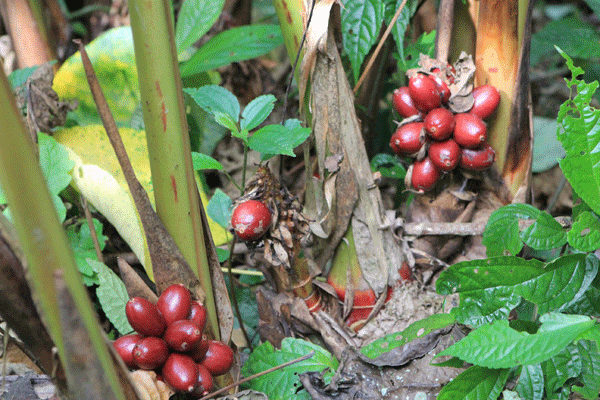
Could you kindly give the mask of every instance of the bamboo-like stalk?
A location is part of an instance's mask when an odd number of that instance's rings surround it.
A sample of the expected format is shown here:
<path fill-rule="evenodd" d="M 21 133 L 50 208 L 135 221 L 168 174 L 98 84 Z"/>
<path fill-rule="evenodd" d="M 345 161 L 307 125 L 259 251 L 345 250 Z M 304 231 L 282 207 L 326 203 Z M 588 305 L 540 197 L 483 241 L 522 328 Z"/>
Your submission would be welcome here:
<path fill-rule="evenodd" d="M 219 338 L 219 326 L 206 250 L 199 206 L 201 202 L 198 195 L 191 159 L 191 152 L 176 50 L 174 40 L 173 17 L 169 0 L 140 1 L 132 0 L 129 5 L 140 90 L 157 213 L 192 268 L 198 275 L 206 296 L 205 300 L 212 332 L 215 338 Z"/>
<path fill-rule="evenodd" d="M 279 20 L 284 39 L 285 46 L 291 62 L 293 65 L 303 36 L 305 23 L 308 17 L 304 1 L 292 0 L 273 0 L 277 16 Z M 305 49 L 300 53 L 300 61 L 304 57 Z M 295 72 L 295 77 L 298 82 L 299 68 Z"/>

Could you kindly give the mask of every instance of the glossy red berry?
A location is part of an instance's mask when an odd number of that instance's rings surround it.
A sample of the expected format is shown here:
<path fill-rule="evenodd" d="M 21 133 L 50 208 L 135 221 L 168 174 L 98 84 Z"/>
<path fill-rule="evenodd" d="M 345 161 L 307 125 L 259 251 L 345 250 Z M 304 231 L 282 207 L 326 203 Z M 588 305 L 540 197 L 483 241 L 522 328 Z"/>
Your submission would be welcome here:
<path fill-rule="evenodd" d="M 262 201 L 256 200 L 248 200 L 241 203 L 234 209 L 231 220 L 232 226 L 236 234 L 241 240 L 248 241 L 255 241 L 261 238 L 268 230 L 271 223 L 271 213 L 268 207 Z"/>
<path fill-rule="evenodd" d="M 441 173 L 434 165 L 429 157 L 425 157 L 422 161 L 414 161 L 413 165 L 411 179 L 411 184 L 414 189 L 422 193 L 431 190 L 440 177 Z"/>
<path fill-rule="evenodd" d="M 130 334 L 121 337 L 115 340 L 112 344 L 115 349 L 123 361 L 124 361 L 125 365 L 133 369 L 136 365 L 133 359 L 133 350 L 135 346 L 143 337 L 139 334 Z"/>
<path fill-rule="evenodd" d="M 199 326 L 200 330 L 203 331 L 206 323 L 207 313 L 206 308 L 202 304 L 197 301 L 192 301 L 191 306 L 190 314 L 188 318 L 191 321 L 195 323 Z"/>
<path fill-rule="evenodd" d="M 421 122 L 414 122 L 399 126 L 391 138 L 390 143 L 391 148 L 396 154 L 401 155 L 413 154 L 419 151 L 425 142 L 425 137 L 424 124 Z"/>
<path fill-rule="evenodd" d="M 221 341 L 211 340 L 208 343 L 208 349 L 205 356 L 201 361 L 201 364 L 208 369 L 213 376 L 221 375 L 229 371 L 233 363 L 233 352 L 231 348 Z"/>
<path fill-rule="evenodd" d="M 450 139 L 442 142 L 435 142 L 430 145 L 428 155 L 434 165 L 439 169 L 443 171 L 451 171 L 458 165 L 461 157 L 461 148 L 454 140 Z"/>
<path fill-rule="evenodd" d="M 162 369 L 162 373 L 164 381 L 175 390 L 188 393 L 193 391 L 195 389 L 198 382 L 198 367 L 191 357 L 177 353 L 171 353 L 164 364 Z"/>
<path fill-rule="evenodd" d="M 408 87 L 401 87 L 393 91 L 392 102 L 394 108 L 398 114 L 404 118 L 419 114 L 419 110 L 418 110 L 410 96 Z"/>
<path fill-rule="evenodd" d="M 441 98 L 441 101 L 443 104 L 447 104 L 450 98 L 451 94 L 450 90 L 446 81 L 444 80 L 439 76 L 431 75 L 431 79 L 435 82 L 436 88 L 440 94 Z"/>
<path fill-rule="evenodd" d="M 200 341 L 196 342 L 196 343 L 192 348 L 190 351 L 190 356 L 197 362 L 201 362 L 205 355 L 208 350 L 209 344 L 209 340 L 204 334 Z"/>
<path fill-rule="evenodd" d="M 474 104 L 469 113 L 476 115 L 482 119 L 486 119 L 494 113 L 500 101 L 500 95 L 497 89 L 491 85 L 483 85 L 474 89 L 472 93 L 474 98 Z"/>
<path fill-rule="evenodd" d="M 486 140 L 487 136 L 487 128 L 484 122 L 477 115 L 469 113 L 455 114 L 455 120 L 456 122 L 454 132 L 454 140 L 462 147 L 473 149 L 480 147 Z"/>
<path fill-rule="evenodd" d="M 418 73 L 409 78 L 409 84 L 408 86 L 410 95 L 414 103 L 419 110 L 426 112 L 438 107 L 441 105 L 441 95 L 437 88 L 435 81 L 425 74 Z"/>
<path fill-rule="evenodd" d="M 152 336 L 161 337 L 166 327 L 166 323 L 156 305 L 144 298 L 140 297 L 134 297 L 127 302 L 125 309 L 127 318 L 130 324 L 135 331 L 145 336 Z"/>
<path fill-rule="evenodd" d="M 454 114 L 446 108 L 437 108 L 430 111 L 426 116 L 424 120 L 424 126 L 428 135 L 435 140 L 445 140 L 451 136 L 455 127 L 455 121 Z"/>
<path fill-rule="evenodd" d="M 167 325 L 171 325 L 174 322 L 180 320 L 187 319 L 190 313 L 192 300 L 189 290 L 180 284 L 173 284 L 164 290 L 159 297 L 156 305 L 163 316 Z"/>
<path fill-rule="evenodd" d="M 155 337 L 146 337 L 139 341 L 134 348 L 133 353 L 133 359 L 136 366 L 141 369 L 150 370 L 161 367 L 165 362 L 169 354 L 168 347 L 166 343 L 163 339 Z"/>
<path fill-rule="evenodd" d="M 191 394 L 200 398 L 201 397 L 206 395 L 212 391 L 213 387 L 213 380 L 212 376 L 208 370 L 201 364 L 197 364 L 198 370 L 198 381 L 195 389 L 191 393 Z"/>
<path fill-rule="evenodd" d="M 171 349 L 181 352 L 190 351 L 202 337 L 202 332 L 196 323 L 188 320 L 178 320 L 169 325 L 168 326 L 164 334 L 163 338 Z"/>
<path fill-rule="evenodd" d="M 488 143 L 481 148 L 479 149 L 464 149 L 463 148 L 459 165 L 463 168 L 469 170 L 474 170 L 479 171 L 484 170 L 488 168 L 492 165 L 495 160 L 495 151 Z"/>

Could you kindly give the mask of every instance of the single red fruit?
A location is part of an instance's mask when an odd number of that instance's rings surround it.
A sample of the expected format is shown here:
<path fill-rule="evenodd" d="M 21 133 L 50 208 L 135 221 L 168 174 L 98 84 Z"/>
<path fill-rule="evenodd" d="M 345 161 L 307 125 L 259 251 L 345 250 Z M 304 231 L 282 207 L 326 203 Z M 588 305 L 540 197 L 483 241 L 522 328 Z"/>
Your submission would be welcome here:
<path fill-rule="evenodd" d="M 157 306 L 146 299 L 141 297 L 134 297 L 127 302 L 125 310 L 127 318 L 130 324 L 135 331 L 145 336 L 152 336 L 161 337 L 166 327 L 166 323 Z"/>
<path fill-rule="evenodd" d="M 428 155 L 435 167 L 443 171 L 452 171 L 458 164 L 461 157 L 461 148 L 454 140 L 450 139 L 442 142 L 435 142 L 431 144 L 428 151 Z"/>
<path fill-rule="evenodd" d="M 149 336 L 151 337 L 146 337 L 139 341 L 134 348 L 133 353 L 133 359 L 136 366 L 141 369 L 150 370 L 161 367 L 165 362 L 169 354 L 168 347 L 165 341 L 160 338 Z"/>
<path fill-rule="evenodd" d="M 413 277 L 411 268 L 407 262 L 403 262 L 399 270 L 399 273 L 402 280 L 407 281 L 412 281 L 412 277 Z"/>
<path fill-rule="evenodd" d="M 398 114 L 404 118 L 419 114 L 419 110 L 418 110 L 410 96 L 408 87 L 401 87 L 393 91 L 392 102 L 394 108 Z"/>
<path fill-rule="evenodd" d="M 447 104 L 450 98 L 451 94 L 449 87 L 445 80 L 443 80 L 440 76 L 430 75 L 431 79 L 435 82 L 436 88 L 440 94 L 442 104 Z"/>
<path fill-rule="evenodd" d="M 196 301 L 192 301 L 191 306 L 190 314 L 188 318 L 191 321 L 195 323 L 199 326 L 200 330 L 203 331 L 206 323 L 207 313 L 206 309 L 200 302 Z"/>
<path fill-rule="evenodd" d="M 142 335 L 136 333 L 123 336 L 112 342 L 113 346 L 127 367 L 134 368 L 136 365 L 133 359 L 133 350 L 136 344 L 143 338 Z"/>
<path fill-rule="evenodd" d="M 214 376 L 221 375 L 229 371 L 233 363 L 233 352 L 229 346 L 220 341 L 210 340 L 208 343 L 208 349 L 204 358 L 201 360 L 201 364 Z"/>
<path fill-rule="evenodd" d="M 197 364 L 198 370 L 198 381 L 195 389 L 191 393 L 191 394 L 200 398 L 206 395 L 212 391 L 213 387 L 213 380 L 212 376 L 208 370 L 201 364 Z"/>
<path fill-rule="evenodd" d="M 167 325 L 171 325 L 175 321 L 187 319 L 190 313 L 192 301 L 190 291 L 181 284 L 173 284 L 164 290 L 159 297 L 156 305 L 163 316 Z"/>
<path fill-rule="evenodd" d="M 196 342 L 194 346 L 192 347 L 190 351 L 190 355 L 196 362 L 200 362 L 204 357 L 205 356 L 209 346 L 209 341 L 205 334 L 203 336 L 200 341 Z"/>
<path fill-rule="evenodd" d="M 409 84 L 408 86 L 410 95 L 414 103 L 418 109 L 424 112 L 427 112 L 441 105 L 441 95 L 437 88 L 435 81 L 428 76 L 420 73 L 418 73 L 409 78 Z"/>
<path fill-rule="evenodd" d="M 178 320 L 169 325 L 164 333 L 163 338 L 171 349 L 182 352 L 189 351 L 195 346 L 197 342 L 201 340 L 202 332 L 197 324 L 188 320 Z"/>
<path fill-rule="evenodd" d="M 468 113 L 455 114 L 456 122 L 454 132 L 454 140 L 462 147 L 473 149 L 480 147 L 485 141 L 487 137 L 487 127 L 480 117 L 474 114 Z"/>
<path fill-rule="evenodd" d="M 424 127 L 429 136 L 435 140 L 445 140 L 451 136 L 455 127 L 455 121 L 454 114 L 446 108 L 437 108 L 430 111 L 426 116 L 424 120 Z"/>
<path fill-rule="evenodd" d="M 191 392 L 195 389 L 198 382 L 198 367 L 191 357 L 177 353 L 171 353 L 168 357 L 162 368 L 162 374 L 165 382 L 172 388 L 177 391 L 181 391 L 187 393 Z"/>
<path fill-rule="evenodd" d="M 413 164 L 411 180 L 411 184 L 414 189 L 422 193 L 428 191 L 433 188 L 433 187 L 438 180 L 441 173 L 434 165 L 429 157 L 425 157 L 423 160 L 414 162 Z"/>
<path fill-rule="evenodd" d="M 462 152 L 459 165 L 461 167 L 468 170 L 474 170 L 479 171 L 484 170 L 488 168 L 492 165 L 495 160 L 495 151 L 489 144 L 485 144 L 481 149 L 463 149 Z"/>
<path fill-rule="evenodd" d="M 256 200 L 248 200 L 241 203 L 234 209 L 231 220 L 232 226 L 236 234 L 241 240 L 248 241 L 255 241 L 261 238 L 266 233 L 270 226 L 271 222 L 271 213 L 269 209 L 262 201 Z"/>
<path fill-rule="evenodd" d="M 390 144 L 391 147 L 394 152 L 399 155 L 403 155 L 412 154 L 418 152 L 425 143 L 425 137 L 424 124 L 421 122 L 415 122 L 406 124 L 400 126 L 391 137 Z"/>
<path fill-rule="evenodd" d="M 500 101 L 500 95 L 497 89 L 491 85 L 483 85 L 474 89 L 472 92 L 474 99 L 474 104 L 469 113 L 476 115 L 482 119 L 486 119 L 494 113 Z"/>

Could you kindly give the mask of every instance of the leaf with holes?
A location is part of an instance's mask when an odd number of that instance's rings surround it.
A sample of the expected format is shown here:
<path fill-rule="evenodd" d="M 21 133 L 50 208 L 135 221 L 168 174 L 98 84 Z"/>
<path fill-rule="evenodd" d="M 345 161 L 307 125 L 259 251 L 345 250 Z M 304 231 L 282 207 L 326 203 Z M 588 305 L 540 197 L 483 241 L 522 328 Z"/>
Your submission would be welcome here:
<path fill-rule="evenodd" d="M 579 251 L 590 252 L 598 249 L 600 241 L 600 219 L 592 213 L 588 211 L 584 211 L 576 219 L 571 229 L 567 234 L 567 238 L 570 245 Z"/>
<path fill-rule="evenodd" d="M 483 234 L 483 243 L 486 247 L 488 257 L 502 255 L 506 252 L 514 256 L 522 249 L 523 245 L 519 232 L 519 219 L 534 219 L 539 216 L 540 211 L 530 205 L 522 204 L 510 204 L 495 211 L 490 215 Z"/>
<path fill-rule="evenodd" d="M 497 399 L 505 385 L 508 379 L 510 370 L 506 369 L 490 369 L 478 366 L 472 366 L 463 372 L 442 388 L 436 400 L 454 400 L 458 399 L 469 400 L 492 399 Z"/>
<path fill-rule="evenodd" d="M 536 221 L 530 226 L 521 232 L 520 236 L 523 242 L 530 247 L 537 250 L 549 250 L 560 247 L 566 243 L 567 243 L 567 235 L 560 224 L 550 215 L 544 211 L 540 211 Z"/>

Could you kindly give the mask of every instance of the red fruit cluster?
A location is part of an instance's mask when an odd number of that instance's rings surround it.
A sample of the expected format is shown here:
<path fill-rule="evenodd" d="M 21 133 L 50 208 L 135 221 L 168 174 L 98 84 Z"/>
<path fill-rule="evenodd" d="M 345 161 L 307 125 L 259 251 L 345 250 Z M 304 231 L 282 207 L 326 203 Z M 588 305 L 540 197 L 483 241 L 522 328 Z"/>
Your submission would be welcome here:
<path fill-rule="evenodd" d="M 237 205 L 232 214 L 231 223 L 234 230 L 239 239 L 246 241 L 255 241 L 261 238 L 268 230 L 271 224 L 271 212 L 265 203 L 259 200 L 247 200 Z"/>
<path fill-rule="evenodd" d="M 447 108 L 450 95 L 448 84 L 453 83 L 454 76 L 443 74 L 436 67 L 431 74 L 417 73 L 410 77 L 408 87 L 397 88 L 393 94 L 393 106 L 401 116 L 410 120 L 400 125 L 392 136 L 390 145 L 396 154 L 416 157 L 407 175 L 408 184 L 417 191 L 424 192 L 432 189 L 443 173 L 448 172 L 458 167 L 468 170 L 480 171 L 489 168 L 495 160 L 495 152 L 487 142 L 487 127 L 483 120 L 491 116 L 498 106 L 500 99 L 499 91 L 491 85 L 479 86 L 473 90 L 474 104 L 468 112 L 455 114 Z"/>
<path fill-rule="evenodd" d="M 233 362 L 233 351 L 223 342 L 207 339 L 202 334 L 206 321 L 206 309 L 201 303 L 192 300 L 190 292 L 182 285 L 175 284 L 168 287 L 161 295 L 155 304 L 141 297 L 131 298 L 126 305 L 126 315 L 130 324 L 136 332 L 122 337 L 113 342 L 113 346 L 128 367 L 156 371 L 173 390 L 190 394 L 199 398 L 209 393 L 213 387 L 213 377 L 226 373 L 230 369 Z"/>

